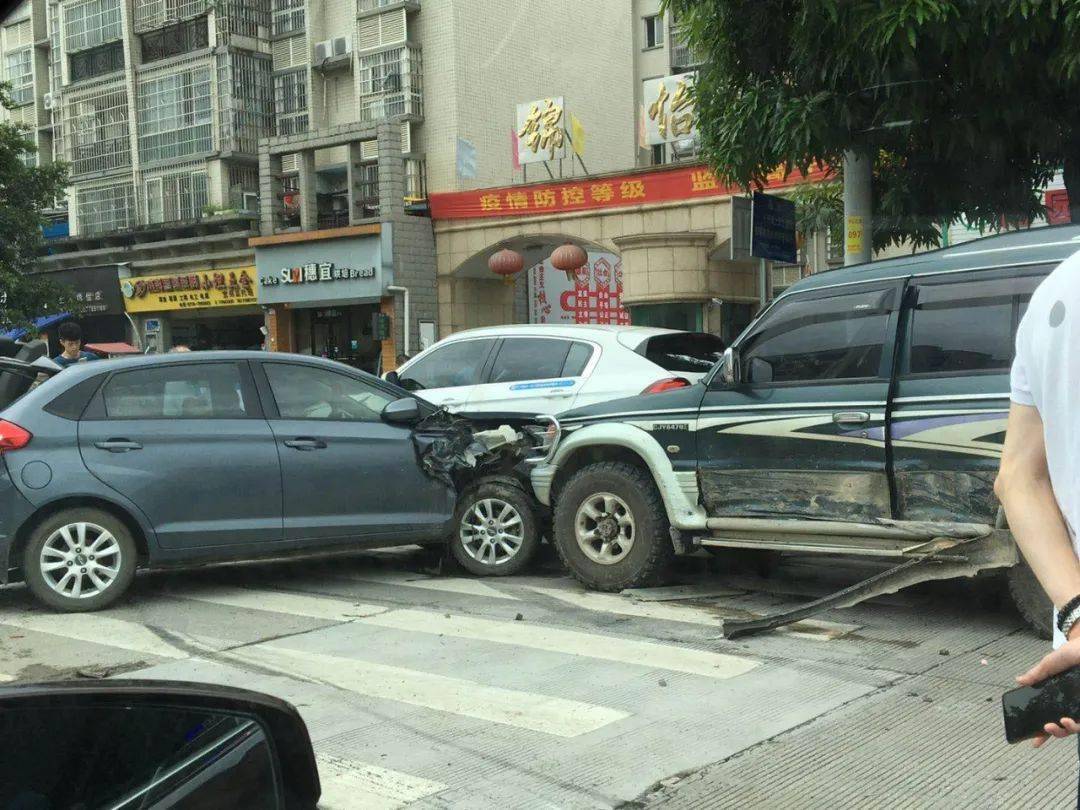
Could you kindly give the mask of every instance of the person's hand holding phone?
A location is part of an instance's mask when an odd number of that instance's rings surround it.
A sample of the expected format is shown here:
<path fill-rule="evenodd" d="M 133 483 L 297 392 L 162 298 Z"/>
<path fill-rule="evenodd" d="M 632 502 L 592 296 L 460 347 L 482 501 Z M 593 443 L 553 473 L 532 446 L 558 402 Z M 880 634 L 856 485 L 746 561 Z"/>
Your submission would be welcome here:
<path fill-rule="evenodd" d="M 1070 638 L 1062 646 L 1043 657 L 1035 666 L 1016 678 L 1017 683 L 1023 686 L 1035 686 L 1050 677 L 1080 665 L 1080 625 L 1076 625 L 1070 633 Z M 1080 734 L 1080 724 L 1074 718 L 1062 717 L 1059 722 L 1045 724 L 1043 733 L 1033 738 L 1033 747 L 1039 747 L 1052 737 L 1064 738 L 1072 734 Z"/>

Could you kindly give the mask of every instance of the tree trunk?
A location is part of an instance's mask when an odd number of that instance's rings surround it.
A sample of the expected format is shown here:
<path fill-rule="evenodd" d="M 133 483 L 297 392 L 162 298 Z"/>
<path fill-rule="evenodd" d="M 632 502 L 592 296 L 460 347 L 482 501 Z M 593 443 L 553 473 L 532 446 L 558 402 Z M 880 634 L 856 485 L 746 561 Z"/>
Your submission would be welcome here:
<path fill-rule="evenodd" d="M 1071 223 L 1080 224 L 1080 143 L 1075 148 L 1070 151 L 1070 156 L 1065 158 L 1063 166 L 1063 177 L 1068 196 Z"/>

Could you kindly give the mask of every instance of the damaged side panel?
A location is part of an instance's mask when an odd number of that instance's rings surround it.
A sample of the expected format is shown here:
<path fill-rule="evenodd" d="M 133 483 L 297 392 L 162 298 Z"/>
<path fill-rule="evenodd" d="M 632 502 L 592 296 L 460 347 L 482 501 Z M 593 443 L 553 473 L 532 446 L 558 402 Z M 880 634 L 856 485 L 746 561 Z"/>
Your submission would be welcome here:
<path fill-rule="evenodd" d="M 426 474 L 459 490 L 465 484 L 484 474 L 495 474 L 508 471 L 524 460 L 532 446 L 527 430 L 517 430 L 506 423 L 486 430 L 482 424 L 440 409 L 417 423 L 412 435 L 419 463 Z"/>

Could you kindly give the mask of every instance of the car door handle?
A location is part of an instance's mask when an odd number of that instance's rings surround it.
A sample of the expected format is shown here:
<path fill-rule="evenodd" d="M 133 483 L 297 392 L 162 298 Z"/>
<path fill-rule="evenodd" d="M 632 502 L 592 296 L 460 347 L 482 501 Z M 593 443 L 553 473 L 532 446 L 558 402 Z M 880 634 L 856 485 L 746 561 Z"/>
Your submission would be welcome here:
<path fill-rule="evenodd" d="M 326 442 L 321 440 L 310 437 L 299 437 L 295 439 L 284 441 L 285 446 L 303 451 L 307 451 L 327 448 Z"/>
<path fill-rule="evenodd" d="M 863 411 L 841 411 L 833 414 L 833 420 L 835 424 L 842 425 L 849 425 L 864 424 L 870 420 L 870 413 Z"/>
<path fill-rule="evenodd" d="M 143 449 L 140 443 L 124 439 L 110 439 L 105 441 L 96 442 L 95 447 L 110 452 L 119 453 Z"/>

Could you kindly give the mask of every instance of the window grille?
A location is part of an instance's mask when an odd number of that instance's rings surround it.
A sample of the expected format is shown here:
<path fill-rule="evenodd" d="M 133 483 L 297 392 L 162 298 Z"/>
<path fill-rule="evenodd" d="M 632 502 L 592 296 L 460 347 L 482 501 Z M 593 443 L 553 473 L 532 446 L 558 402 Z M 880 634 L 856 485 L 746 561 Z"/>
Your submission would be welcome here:
<path fill-rule="evenodd" d="M 422 116 L 422 68 L 420 49 L 404 46 L 377 53 L 360 55 L 359 62 L 360 121 L 367 122 L 403 115 Z"/>
<path fill-rule="evenodd" d="M 168 24 L 198 16 L 205 13 L 210 5 L 209 0 L 136 0 L 134 12 L 134 30 L 138 33 L 152 31 Z"/>
<path fill-rule="evenodd" d="M 273 0 L 272 15 L 272 33 L 276 35 L 297 32 L 305 30 L 306 21 L 305 8 L 305 0 Z"/>
<path fill-rule="evenodd" d="M 77 175 L 112 170 L 130 165 L 129 117 L 127 94 L 123 87 L 98 92 L 94 95 L 66 100 L 63 127 L 72 174 Z"/>
<path fill-rule="evenodd" d="M 308 128 L 307 71 L 303 68 L 274 75 L 274 109 L 278 135 L 284 135 L 306 132 Z"/>
<path fill-rule="evenodd" d="M 4 56 L 4 78 L 11 84 L 11 97 L 13 102 L 19 106 L 31 103 L 33 98 L 32 48 L 24 48 L 8 53 Z"/>
<path fill-rule="evenodd" d="M 121 38 L 122 34 L 120 0 L 86 0 L 65 7 L 64 13 L 65 27 L 65 50 L 70 53 L 95 47 Z"/>
<path fill-rule="evenodd" d="M 81 188 L 76 190 L 77 229 L 79 235 L 90 235 L 130 228 L 136 224 L 133 186 L 129 181 L 95 188 Z"/>
<path fill-rule="evenodd" d="M 142 63 L 149 63 L 177 55 L 209 47 L 208 30 L 208 20 L 206 16 L 174 24 L 141 36 Z"/>
<path fill-rule="evenodd" d="M 220 44 L 225 36 L 236 35 L 258 38 L 264 38 L 270 30 L 270 8 L 266 0 L 215 0 L 215 7 L 217 14 L 216 27 Z"/>
<path fill-rule="evenodd" d="M 191 221 L 202 217 L 203 209 L 209 202 L 207 174 L 204 168 L 195 171 L 175 172 L 159 177 L 149 178 L 144 181 L 146 200 L 146 219 L 148 224 L 184 221 Z"/>
<path fill-rule="evenodd" d="M 211 89 L 210 68 L 201 65 L 140 82 L 138 108 L 140 160 L 148 163 L 177 158 L 212 150 L 213 146 Z"/>
<path fill-rule="evenodd" d="M 69 55 L 69 80 L 74 82 L 122 70 L 124 66 L 124 58 L 123 45 L 120 41 L 107 44 Z"/>
<path fill-rule="evenodd" d="M 219 107 L 219 129 L 222 149 L 253 155 L 258 155 L 258 140 L 273 133 L 273 104 L 270 59 L 245 52 L 231 51 L 226 53 L 219 53 L 217 59 Z"/>

